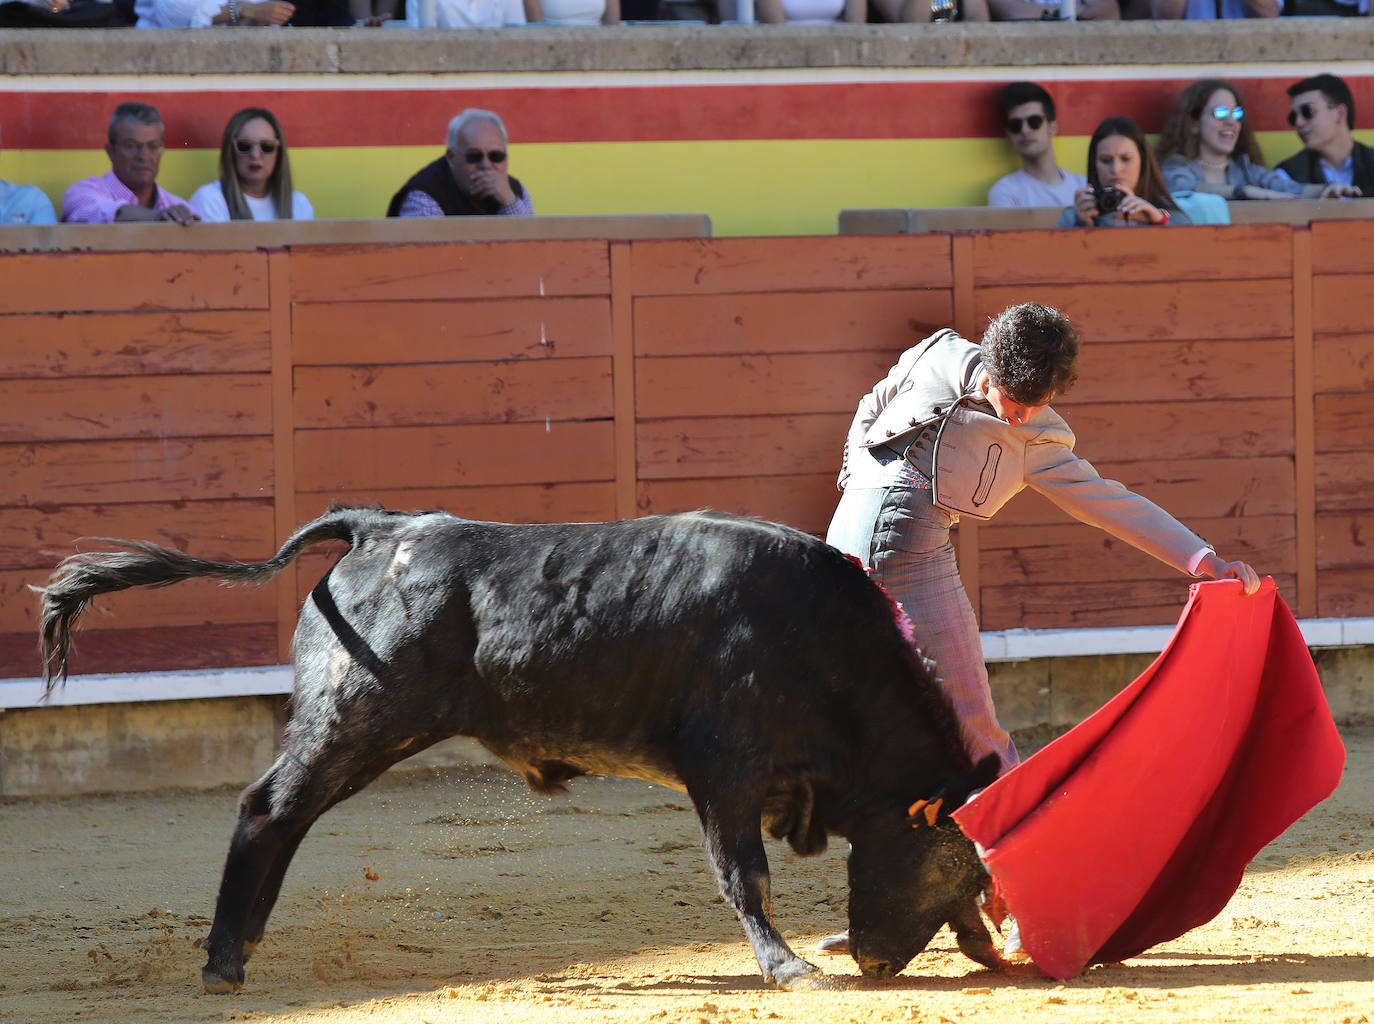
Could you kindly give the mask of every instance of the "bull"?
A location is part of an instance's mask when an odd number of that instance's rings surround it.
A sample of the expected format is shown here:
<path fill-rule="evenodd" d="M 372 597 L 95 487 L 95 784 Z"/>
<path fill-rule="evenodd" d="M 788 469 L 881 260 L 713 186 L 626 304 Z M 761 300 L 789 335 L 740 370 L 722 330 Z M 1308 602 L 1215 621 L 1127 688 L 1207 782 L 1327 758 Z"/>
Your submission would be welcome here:
<path fill-rule="evenodd" d="M 241 795 L 201 974 L 210 992 L 240 990 L 248 957 L 260 941 L 292 857 L 317 817 L 401 760 L 448 736 L 472 736 L 521 774 L 534 791 L 551 795 L 582 774 L 636 777 L 684 791 L 694 804 L 720 891 L 737 913 L 765 979 L 784 988 L 822 987 L 825 976 L 791 950 L 771 921 L 771 887 L 762 829 L 805 856 L 820 853 L 831 834 L 848 838 L 850 949 L 864 976 L 898 974 L 947 922 L 966 956 L 991 967 L 1000 961 L 975 903 L 988 878 L 974 848 L 947 815 L 997 774 L 996 757 L 975 767 L 958 740 L 957 723 L 892 603 L 853 560 L 815 538 L 778 524 L 706 512 L 584 524 L 517 525 L 466 520 L 444 513 L 341 507 L 298 529 L 268 562 L 225 564 L 142 541 L 108 541 L 126 550 L 72 555 L 59 565 L 42 594 L 40 642 L 46 688 L 66 678 L 73 625 L 93 596 L 202 576 L 232 583 L 268 582 L 314 543 L 343 540 L 349 548 L 310 592 L 295 628 L 292 709 L 278 758 Z M 939 791 L 943 799 L 910 816 L 908 806 Z"/>

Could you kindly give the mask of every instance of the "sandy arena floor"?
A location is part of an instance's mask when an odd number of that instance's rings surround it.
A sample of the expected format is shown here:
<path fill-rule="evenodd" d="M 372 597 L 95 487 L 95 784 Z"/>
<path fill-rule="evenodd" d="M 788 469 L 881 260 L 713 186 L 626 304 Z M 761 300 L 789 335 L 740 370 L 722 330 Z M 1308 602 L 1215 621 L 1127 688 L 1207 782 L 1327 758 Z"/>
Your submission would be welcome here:
<path fill-rule="evenodd" d="M 893 983 L 863 983 L 849 958 L 823 958 L 823 968 L 848 982 L 831 992 L 783 993 L 763 985 L 736 919 L 716 894 L 688 803 L 674 792 L 627 780 L 578 780 L 569 799 L 537 798 L 503 768 L 430 766 L 392 773 L 318 822 L 295 859 L 263 945 L 249 964 L 247 988 L 236 996 L 206 996 L 200 990 L 198 941 L 207 933 L 237 794 L 214 791 L 0 803 L 0 1022 L 354 1022 L 706 1022 L 1053 1021 L 1059 1024 L 1174 1022 L 1374 1024 L 1374 727 L 1345 730 L 1349 762 L 1341 789 L 1259 856 L 1227 909 L 1212 923 L 1122 965 L 1097 967 L 1066 983 L 1046 979 L 1027 966 L 999 975 L 959 956 L 947 931 Z M 778 925 L 799 953 L 845 922 L 844 843 L 807 860 L 770 841 Z"/>

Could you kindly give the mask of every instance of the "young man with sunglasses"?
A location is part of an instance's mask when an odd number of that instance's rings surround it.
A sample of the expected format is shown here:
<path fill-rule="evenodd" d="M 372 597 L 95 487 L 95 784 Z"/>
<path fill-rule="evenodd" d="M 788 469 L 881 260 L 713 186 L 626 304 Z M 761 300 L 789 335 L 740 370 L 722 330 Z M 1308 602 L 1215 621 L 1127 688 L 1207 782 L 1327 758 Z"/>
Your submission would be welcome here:
<path fill-rule="evenodd" d="M 509 175 L 506 130 L 499 116 L 490 111 L 469 107 L 450 121 L 445 154 L 413 175 L 392 198 L 387 211 L 389 217 L 431 217 L 477 215 L 532 216 L 534 212 L 530 196 L 518 179 Z"/>
<path fill-rule="evenodd" d="M 63 195 L 61 217 L 63 223 L 106 223 L 140 221 L 169 221 L 185 225 L 200 219 L 184 199 L 161 188 L 156 182 L 165 145 L 163 122 L 157 109 L 145 103 L 127 102 L 118 105 L 109 124 L 106 150 L 111 162 L 111 170 L 102 175 L 81 180 L 70 186 Z"/>
<path fill-rule="evenodd" d="M 1306 148 L 1279 164 L 1278 168 L 1300 184 L 1338 184 L 1356 187 L 1364 197 L 1374 196 L 1374 149 L 1354 140 L 1351 133 L 1354 126 L 1354 102 L 1348 85 L 1336 75 L 1323 74 L 1297 81 L 1286 90 L 1292 103 L 1288 119 Z"/>
<path fill-rule="evenodd" d="M 989 190 L 988 205 L 993 207 L 1040 206 L 1073 206 L 1075 193 L 1086 185 L 1086 177 L 1061 169 L 1057 164 L 1052 143 L 1057 132 L 1054 102 L 1047 90 L 1033 82 L 1024 81 L 1010 84 L 1003 89 L 999 99 L 1006 136 L 1021 158 L 1022 168 L 999 179 Z"/>

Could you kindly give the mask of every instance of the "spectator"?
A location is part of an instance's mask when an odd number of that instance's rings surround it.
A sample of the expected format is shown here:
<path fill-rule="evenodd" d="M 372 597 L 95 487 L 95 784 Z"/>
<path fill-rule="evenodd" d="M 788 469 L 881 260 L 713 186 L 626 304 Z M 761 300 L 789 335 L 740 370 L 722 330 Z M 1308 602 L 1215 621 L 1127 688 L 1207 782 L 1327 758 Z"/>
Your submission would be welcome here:
<path fill-rule="evenodd" d="M 388 217 L 432 217 L 462 215 L 530 216 L 534 214 L 531 197 L 522 184 L 508 173 L 507 132 L 499 116 L 491 111 L 469 108 L 457 115 L 448 126 L 446 153 L 413 175 L 391 199 L 387 212 Z"/>
<path fill-rule="evenodd" d="M 1292 104 L 1288 121 L 1295 129 L 1304 146 L 1303 150 L 1279 164 L 1278 168 L 1300 184 L 1343 184 L 1355 189 L 1364 196 L 1374 196 L 1374 149 L 1352 139 L 1355 115 L 1354 101 L 1348 86 L 1341 78 L 1330 74 L 1322 74 L 1296 82 L 1287 89 Z"/>
<path fill-rule="evenodd" d="M 1220 0 L 1220 13 L 1218 13 L 1218 0 L 1151 0 L 1150 8 L 1152 17 L 1158 20 L 1205 20 L 1253 18 L 1274 18 L 1283 13 L 1284 0 Z"/>
<path fill-rule="evenodd" d="M 620 0 L 523 0 L 526 22 L 560 26 L 579 26 L 614 25 L 620 23 Z"/>
<path fill-rule="evenodd" d="M 990 15 L 987 0 L 872 0 L 869 20 L 881 23 L 906 23 L 940 21 L 989 21 Z"/>
<path fill-rule="evenodd" d="M 257 26 L 286 24 L 295 13 L 295 5 L 284 0 L 135 0 L 136 28 L 199 28 L 215 26 Z"/>
<path fill-rule="evenodd" d="M 219 178 L 198 188 L 191 197 L 190 204 L 205 222 L 222 222 L 232 220 L 313 220 L 314 214 L 310 201 L 301 193 L 293 190 L 288 151 L 280 124 L 271 112 L 262 108 L 244 108 L 230 117 L 223 134 L 219 164 Z"/>
<path fill-rule="evenodd" d="M 67 189 L 62 199 L 62 221 L 69 223 L 101 223 L 166 220 L 185 225 L 200 219 L 185 200 L 162 189 L 156 182 L 164 147 L 164 126 L 157 108 L 138 102 L 125 102 L 116 107 L 109 125 L 106 151 L 111 161 L 111 170 L 102 175 L 78 181 Z"/>
<path fill-rule="evenodd" d="M 1053 144 L 1057 129 L 1054 101 L 1048 91 L 1036 83 L 1024 81 L 1012 83 L 1003 89 L 999 98 L 1007 139 L 1020 155 L 1021 168 L 999 179 L 989 190 L 988 205 L 994 207 L 1064 206 L 1073 204 L 1076 191 L 1086 186 L 1086 177 L 1061 169 L 1057 164 Z"/>
<path fill-rule="evenodd" d="M 525 0 L 435 0 L 435 28 L 495 28 L 527 24 Z M 386 18 L 371 18 L 365 23 L 370 26 L 382 25 Z M 420 0 L 406 0 L 407 3 L 418 3 Z"/>
<path fill-rule="evenodd" d="M 755 12 L 758 22 L 770 24 L 833 24 L 837 22 L 856 23 L 865 23 L 867 19 L 867 0 L 755 0 Z"/>
<path fill-rule="evenodd" d="M 1313 16 L 1367 16 L 1369 12 L 1369 0 L 1288 0 L 1283 5 L 1282 14 L 1287 15 L 1308 17 Z"/>
<path fill-rule="evenodd" d="M 1177 99 L 1161 133 L 1156 152 L 1169 191 L 1212 192 L 1228 199 L 1273 199 L 1314 198 L 1344 194 L 1351 187 L 1343 185 L 1304 185 L 1292 180 L 1287 174 L 1264 168 L 1262 150 L 1246 117 L 1239 92 L 1231 83 L 1217 79 L 1204 79 L 1187 86 Z"/>
<path fill-rule="evenodd" d="M 37 225 L 58 223 L 52 203 L 46 194 L 36 186 L 15 184 L 0 179 L 0 225 Z"/>
<path fill-rule="evenodd" d="M 1060 0 L 987 0 L 993 20 L 1060 20 Z M 1079 20 L 1121 20 L 1121 10 L 1118 0 L 1077 0 L 1075 17 Z"/>
<path fill-rule="evenodd" d="M 1128 117 L 1113 116 L 1101 122 L 1091 137 L 1088 156 L 1087 186 L 1075 192 L 1074 204 L 1062 212 L 1057 226 L 1123 226 L 1189 224 L 1190 220 L 1179 208 L 1163 182 L 1159 168 L 1138 125 Z"/>

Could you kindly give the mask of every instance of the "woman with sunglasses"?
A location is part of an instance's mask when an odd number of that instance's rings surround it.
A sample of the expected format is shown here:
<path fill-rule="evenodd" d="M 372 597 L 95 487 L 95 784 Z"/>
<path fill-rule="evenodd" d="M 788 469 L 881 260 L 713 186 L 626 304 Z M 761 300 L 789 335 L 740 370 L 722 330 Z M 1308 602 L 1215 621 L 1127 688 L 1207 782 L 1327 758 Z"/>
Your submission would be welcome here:
<path fill-rule="evenodd" d="M 313 220 L 313 206 L 302 193 L 293 190 L 288 153 L 281 126 L 273 114 L 264 108 L 245 108 L 232 115 L 225 128 L 221 146 L 219 179 L 203 185 L 191 195 L 190 204 L 206 222 L 220 222 L 234 220 Z"/>
<path fill-rule="evenodd" d="M 1058 227 L 1093 226 L 1117 227 L 1153 225 L 1190 224 L 1191 220 L 1180 209 L 1163 182 L 1161 174 L 1140 127 L 1129 117 L 1113 116 L 1101 122 L 1091 137 L 1088 155 L 1087 186 L 1075 192 L 1074 205 L 1062 211 Z"/>
<path fill-rule="evenodd" d="M 1218 194 L 1229 200 L 1319 198 L 1360 194 L 1349 186 L 1334 184 L 1302 185 L 1279 171 L 1265 169 L 1261 147 L 1245 114 L 1242 98 L 1232 83 L 1216 79 L 1204 79 L 1190 85 L 1180 94 L 1162 130 L 1156 150 L 1166 185 L 1172 192 L 1201 192 Z"/>

